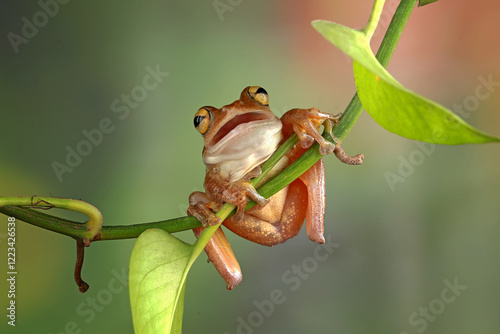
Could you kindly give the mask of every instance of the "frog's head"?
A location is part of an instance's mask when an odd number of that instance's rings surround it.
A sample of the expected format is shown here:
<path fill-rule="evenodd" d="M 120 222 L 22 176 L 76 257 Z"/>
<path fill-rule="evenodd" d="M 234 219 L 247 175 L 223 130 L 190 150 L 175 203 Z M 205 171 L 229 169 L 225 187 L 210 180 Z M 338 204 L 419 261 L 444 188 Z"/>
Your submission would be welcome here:
<path fill-rule="evenodd" d="M 241 94 L 240 99 L 219 109 L 208 106 L 200 108 L 194 118 L 195 128 L 204 136 L 203 160 L 207 166 L 221 165 L 221 175 L 226 175 L 232 181 L 239 179 L 247 172 L 263 162 L 274 152 L 282 138 L 281 131 L 282 123 L 272 112 L 269 107 L 269 96 L 264 88 L 257 86 L 250 86 L 245 88 Z"/>

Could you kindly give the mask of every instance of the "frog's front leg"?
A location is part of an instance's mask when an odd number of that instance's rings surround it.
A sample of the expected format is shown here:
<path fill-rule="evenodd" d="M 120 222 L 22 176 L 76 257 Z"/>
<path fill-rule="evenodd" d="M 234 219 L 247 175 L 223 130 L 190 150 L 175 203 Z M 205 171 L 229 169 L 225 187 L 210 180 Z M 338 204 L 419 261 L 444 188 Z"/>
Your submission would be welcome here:
<path fill-rule="evenodd" d="M 261 174 L 261 170 L 259 166 L 247 173 L 242 179 L 232 182 L 222 179 L 219 173 L 218 167 L 212 167 L 207 171 L 204 185 L 205 189 L 212 199 L 220 203 L 229 203 L 235 205 L 237 209 L 234 219 L 239 220 L 243 217 L 245 208 L 249 198 L 255 201 L 261 207 L 265 206 L 269 200 L 260 195 L 249 181 L 251 179 Z"/>
<path fill-rule="evenodd" d="M 259 176 L 261 172 L 260 166 L 246 174 L 242 179 L 232 182 L 225 180 L 220 176 L 218 167 L 211 167 L 207 169 L 204 186 L 206 193 L 200 192 L 194 192 L 190 195 L 189 200 L 190 205 L 188 209 L 188 214 L 195 216 L 204 226 L 212 226 L 220 223 L 220 218 L 215 215 L 211 210 L 219 211 L 224 203 L 229 203 L 237 206 L 237 211 L 234 216 L 236 220 L 243 218 L 245 208 L 249 198 L 258 203 L 259 207 L 265 206 L 269 200 L 260 195 L 249 181 L 252 178 Z"/>
<path fill-rule="evenodd" d="M 291 109 L 282 116 L 281 120 L 283 124 L 283 132 L 285 139 L 294 132 L 295 132 L 299 138 L 301 147 L 305 149 L 311 146 L 316 141 L 320 146 L 320 154 L 325 155 L 332 153 L 336 146 L 322 137 L 318 130 L 322 123 L 326 121 L 333 123 L 337 123 L 343 114 L 334 115 L 321 112 L 317 108 L 301 109 L 295 108 L 297 109 Z"/>
<path fill-rule="evenodd" d="M 283 132 L 285 139 L 295 131 L 300 141 L 300 146 L 304 149 L 309 148 L 316 140 L 320 146 L 319 152 L 324 156 L 333 152 L 341 162 L 352 165 L 358 165 L 362 163 L 364 157 L 362 153 L 355 156 L 349 156 L 345 153 L 336 139 L 334 139 L 334 143 L 329 142 L 320 134 L 318 129 L 325 121 L 330 122 L 330 135 L 333 137 L 331 130 L 334 124 L 338 122 L 342 116 L 342 114 L 333 115 L 319 111 L 317 108 L 311 108 L 309 109 L 294 109 L 290 110 L 283 115 L 281 119 L 283 124 Z"/>

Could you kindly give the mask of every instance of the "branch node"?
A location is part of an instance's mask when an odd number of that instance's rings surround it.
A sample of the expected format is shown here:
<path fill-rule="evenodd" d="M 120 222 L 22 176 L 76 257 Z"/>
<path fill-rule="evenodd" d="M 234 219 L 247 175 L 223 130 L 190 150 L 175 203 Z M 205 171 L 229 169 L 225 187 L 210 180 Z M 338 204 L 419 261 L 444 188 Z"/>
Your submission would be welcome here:
<path fill-rule="evenodd" d="M 90 245 L 90 240 L 87 238 L 83 238 L 82 241 L 85 247 L 89 247 Z"/>

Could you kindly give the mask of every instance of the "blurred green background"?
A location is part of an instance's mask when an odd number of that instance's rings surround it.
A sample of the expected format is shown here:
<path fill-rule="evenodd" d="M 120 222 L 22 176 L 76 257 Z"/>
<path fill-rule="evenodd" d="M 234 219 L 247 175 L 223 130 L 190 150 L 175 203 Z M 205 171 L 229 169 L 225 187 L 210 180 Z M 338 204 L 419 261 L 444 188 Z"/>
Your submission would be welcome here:
<path fill-rule="evenodd" d="M 294 107 L 316 107 L 331 114 L 343 111 L 354 91 L 351 62 L 310 27 L 310 20 L 327 19 L 360 29 L 368 18 L 373 1 L 113 1 L 75 1 L 47 7 L 52 16 L 39 14 L 43 9 L 38 1 L 8 1 L 0 3 L 1 59 L 0 195 L 49 196 L 77 198 L 90 202 L 102 211 L 107 225 L 155 221 L 185 215 L 189 193 L 202 189 L 204 167 L 201 159 L 202 139 L 192 126 L 192 117 L 201 105 L 222 106 L 235 100 L 246 85 L 261 85 L 269 92 L 273 110 L 279 115 Z M 325 232 L 338 247 L 325 261 L 313 261 L 317 245 L 309 241 L 304 231 L 286 243 L 269 249 L 227 233 L 244 273 L 244 281 L 230 293 L 203 253 L 191 271 L 187 284 L 184 323 L 184 333 L 497 333 L 500 329 L 499 262 L 500 258 L 499 145 L 424 146 L 384 131 L 364 112 L 342 145 L 349 154 L 365 153 L 363 166 L 344 166 L 333 157 L 326 157 L 327 197 Z M 91 285 L 88 293 L 80 294 L 73 280 L 75 241 L 18 221 L 17 226 L 17 320 L 15 329 L 6 324 L 7 287 L 5 278 L 0 283 L 2 312 L 1 333 L 133 333 L 125 276 L 134 240 L 98 242 L 86 250 L 83 278 Z M 440 2 L 414 10 L 388 69 L 406 86 L 461 113 L 468 122 L 485 132 L 500 135 L 500 85 L 484 86 L 479 78 L 500 82 L 499 2 Z M 82 131 L 96 130 L 103 119 L 109 119 L 113 129 L 69 172 L 59 180 L 52 166 L 55 160 L 64 165 L 68 147 L 75 150 L 85 137 Z M 141 90 L 148 66 L 169 73 L 153 90 Z M 6 216 L 0 214 L 0 244 L 3 278 L 6 274 Z M 285 300 L 264 312 L 256 307 L 279 290 Z M 395 4 L 389 1 L 373 44 L 377 47 Z M 127 115 L 111 108 L 125 106 L 122 95 L 140 96 Z M 13 47 L 12 34 L 32 36 Z M 400 175 L 404 181 L 389 185 L 387 174 Z M 35 20 L 40 27 L 35 32 L 24 25 Z M 462 286 L 454 294 L 445 282 Z M 191 231 L 178 236 L 192 243 Z M 478 99 L 478 92 L 490 92 L 487 98 Z M 302 275 L 290 271 L 299 267 Z"/>

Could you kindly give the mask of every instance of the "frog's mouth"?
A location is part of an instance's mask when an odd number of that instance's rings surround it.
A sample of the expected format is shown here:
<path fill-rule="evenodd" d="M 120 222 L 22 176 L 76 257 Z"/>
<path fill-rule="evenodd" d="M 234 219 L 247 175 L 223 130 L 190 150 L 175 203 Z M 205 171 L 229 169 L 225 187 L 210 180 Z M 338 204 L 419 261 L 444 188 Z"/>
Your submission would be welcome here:
<path fill-rule="evenodd" d="M 263 120 L 270 120 L 276 116 L 265 113 L 253 112 L 249 112 L 244 114 L 236 115 L 231 119 L 223 126 L 219 130 L 211 140 L 211 146 L 214 146 L 222 139 L 237 127 L 243 124 Z"/>

